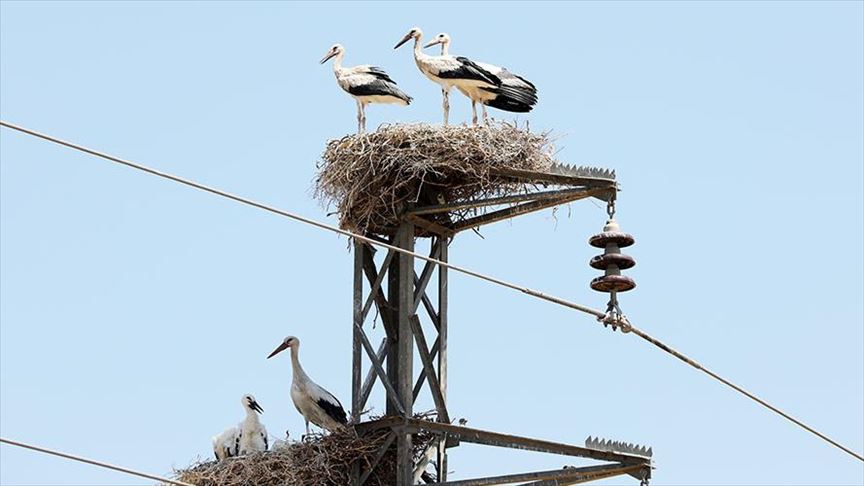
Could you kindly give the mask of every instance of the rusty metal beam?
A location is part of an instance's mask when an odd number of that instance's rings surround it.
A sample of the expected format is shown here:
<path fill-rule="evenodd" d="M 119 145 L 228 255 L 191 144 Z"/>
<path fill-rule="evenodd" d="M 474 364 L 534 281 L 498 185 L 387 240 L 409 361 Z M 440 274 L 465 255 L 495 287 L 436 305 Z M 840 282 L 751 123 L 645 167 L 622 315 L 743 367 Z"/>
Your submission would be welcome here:
<path fill-rule="evenodd" d="M 392 259 L 396 253 L 394 250 L 389 250 L 381 266 L 381 271 L 377 273 L 374 281 L 369 283 L 372 285 L 368 296 L 362 308 L 361 319 L 360 325 L 363 325 L 373 302 L 376 298 L 378 294 Z M 383 298 L 383 293 L 381 295 Z"/>
<path fill-rule="evenodd" d="M 421 369 L 413 390 L 413 396 L 416 401 L 417 396 L 418 397 L 423 385 L 426 378 L 425 369 Z M 440 345 L 441 338 L 439 333 L 439 337 L 435 341 L 430 351 L 430 357 L 434 360 L 438 354 Z M 439 363 L 439 370 L 440 368 L 440 361 Z"/>
<path fill-rule="evenodd" d="M 574 194 L 581 193 L 587 189 L 583 187 L 579 188 L 537 192 L 462 202 L 427 206 L 415 208 L 409 211 L 408 214 L 413 215 L 431 214 L 451 211 L 492 206 L 544 199 L 565 197 Z"/>
<path fill-rule="evenodd" d="M 604 461 L 619 462 L 629 465 L 634 464 L 650 465 L 650 459 L 644 457 L 625 454 L 609 451 L 604 451 L 543 440 L 523 437 L 448 424 L 415 419 L 405 419 L 398 417 L 386 417 L 381 419 L 362 423 L 357 425 L 358 431 L 372 430 L 402 426 L 415 431 L 425 431 L 438 434 L 445 434 L 461 441 L 492 446 L 525 450 L 568 456 L 583 457 Z"/>
<path fill-rule="evenodd" d="M 361 342 L 374 369 L 379 376 L 386 390 L 387 397 L 390 402 L 398 411 L 404 415 L 405 409 L 399 395 L 394 388 L 389 379 L 381 363 L 377 358 L 376 353 L 362 328 L 359 327 Z M 359 328 L 355 326 L 355 329 Z"/>
<path fill-rule="evenodd" d="M 438 377 L 440 390 L 446 404 L 447 399 L 448 369 L 447 355 L 448 325 L 448 310 L 449 306 L 448 295 L 448 267 L 438 265 L 438 324 L 437 328 L 438 336 L 432 347 L 431 356 L 434 361 L 437 355 L 438 363 Z M 448 460 L 446 448 L 447 437 L 445 434 L 438 443 L 437 452 L 438 481 L 446 481 L 448 473 Z M 439 261 L 448 262 L 450 240 L 446 238 L 439 238 Z"/>
<path fill-rule="evenodd" d="M 439 420 L 448 423 L 450 422 L 445 400 L 441 393 L 441 389 L 430 352 L 419 320 L 415 314 L 411 319 L 411 323 L 412 329 L 425 374 L 429 383 L 429 388 L 438 414 Z"/>
<path fill-rule="evenodd" d="M 519 486 L 567 486 L 605 479 L 626 474 L 635 477 L 641 481 L 642 477 L 650 477 L 650 466 L 629 465 L 618 468 L 616 464 L 609 466 L 592 466 L 595 467 L 608 467 L 608 470 L 602 470 L 581 475 L 577 474 L 569 479 L 564 478 L 560 479 L 543 480 L 527 483 Z M 588 468 L 577 468 L 580 469 L 590 469 Z"/>
<path fill-rule="evenodd" d="M 394 263 L 398 266 L 393 282 L 397 285 L 395 298 L 390 301 L 395 305 L 397 330 L 396 349 L 391 349 L 391 355 L 388 359 L 395 357 L 395 374 L 392 378 L 404 409 L 400 412 L 406 419 L 413 416 L 413 365 L 414 343 L 411 320 L 414 296 L 414 257 L 407 254 L 400 254 Z M 413 461 L 412 432 L 408 429 L 396 427 L 394 431 L 397 437 L 396 484 L 408 486 L 412 483 L 414 466 Z M 400 229 L 400 237 L 396 238 L 397 246 L 413 252 L 415 243 L 413 223 L 403 222 Z M 391 269 L 391 279 L 394 277 Z"/>
<path fill-rule="evenodd" d="M 507 484 L 524 481 L 531 481 L 530 485 L 537 485 L 542 484 L 546 485 L 575 484 L 582 482 L 596 480 L 635 472 L 644 466 L 636 465 L 610 464 L 612 465 L 604 465 L 530 472 L 470 479 L 435 483 L 430 484 L 437 486 L 489 486 Z"/>
<path fill-rule="evenodd" d="M 379 375 L 374 367 L 374 366 L 369 369 L 360 391 L 360 397 L 358 410 L 361 411 L 366 404 L 371 393 L 371 391 Z M 376 355 L 380 363 L 383 363 L 389 348 L 387 339 L 385 336 L 380 344 Z"/>
<path fill-rule="evenodd" d="M 552 174 L 540 172 L 514 169 L 494 168 L 489 171 L 494 175 L 509 177 L 520 180 L 524 182 L 543 182 L 551 184 L 556 184 L 572 186 L 585 186 L 595 188 L 616 188 L 618 184 L 614 180 L 599 178 L 570 176 L 561 174 Z"/>
<path fill-rule="evenodd" d="M 416 214 L 408 213 L 405 218 L 415 225 L 435 234 L 442 236 L 452 236 L 456 233 L 450 228 L 417 216 Z"/>
<path fill-rule="evenodd" d="M 380 315 L 386 331 L 389 336 L 395 334 L 395 327 L 389 315 L 390 307 L 387 298 L 379 285 L 378 290 L 372 294 Z M 378 278 L 379 274 L 376 268 L 372 253 L 366 250 L 363 255 L 363 263 L 364 273 L 371 286 Z"/>
<path fill-rule="evenodd" d="M 495 211 L 462 221 L 452 229 L 457 232 L 497 222 L 533 212 L 564 204 L 589 197 L 611 190 L 607 188 L 600 189 L 591 189 L 583 190 L 565 197 L 551 199 L 526 203 Z"/>
<path fill-rule="evenodd" d="M 420 299 L 426 297 L 425 291 L 435 268 L 436 264 L 428 260 L 425 264 L 420 276 L 416 276 L 416 271 L 413 272 L 414 284 L 413 305 L 409 312 L 412 314 L 416 313 L 416 310 L 419 305 Z M 429 254 L 430 258 L 437 259 L 439 252 L 439 243 L 436 241 L 432 243 L 432 247 Z"/>
<path fill-rule="evenodd" d="M 439 320 L 439 315 L 434 306 L 431 300 L 427 295 L 425 291 L 414 297 L 419 298 L 419 302 L 422 302 L 424 308 L 436 329 L 436 330 L 440 327 Z M 420 277 L 417 276 L 415 271 L 414 281 L 415 279 L 415 286 L 420 286 Z M 414 313 L 419 306 L 417 301 L 414 302 Z"/>
<path fill-rule="evenodd" d="M 361 315 L 361 305 L 363 294 L 363 262 L 364 244 L 357 240 L 353 240 L 354 258 L 353 287 L 353 320 L 354 326 L 352 330 L 352 397 L 351 418 L 353 422 L 358 422 L 363 405 L 360 403 L 361 391 L 361 384 L 360 379 L 362 371 L 362 348 L 360 332 L 363 322 Z"/>

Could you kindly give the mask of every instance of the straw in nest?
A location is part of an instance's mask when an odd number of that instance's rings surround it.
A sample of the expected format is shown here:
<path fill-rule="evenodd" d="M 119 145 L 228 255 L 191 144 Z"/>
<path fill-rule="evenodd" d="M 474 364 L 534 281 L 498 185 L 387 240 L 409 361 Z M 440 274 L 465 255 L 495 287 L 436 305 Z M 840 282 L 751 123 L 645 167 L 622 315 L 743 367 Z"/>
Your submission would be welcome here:
<path fill-rule="evenodd" d="M 390 235 L 399 224 L 401 214 L 406 207 L 466 201 L 523 193 L 528 189 L 525 184 L 490 173 L 492 168 L 546 171 L 554 163 L 552 141 L 547 134 L 530 132 L 504 122 L 482 127 L 452 126 L 435 126 L 423 124 L 400 124 L 383 126 L 373 133 L 347 136 L 329 142 L 323 155 L 315 185 L 315 196 L 327 207 L 335 206 L 340 216 L 340 226 L 344 229 L 362 233 Z M 450 225 L 474 215 L 473 209 L 443 214 L 436 223 Z"/>
<path fill-rule="evenodd" d="M 379 449 L 386 440 L 389 430 L 378 430 L 358 437 L 350 427 L 324 436 L 312 437 L 300 442 L 291 443 L 284 447 L 269 451 L 231 458 L 221 461 L 204 461 L 174 472 L 178 480 L 201 486 L 236 486 L 245 485 L 268 486 L 343 486 L 351 483 L 351 470 L 358 463 L 364 471 L 373 460 Z M 395 442 L 374 469 L 365 484 L 376 486 L 391 486 L 396 472 Z M 419 458 L 435 437 L 426 433 L 413 434 L 415 460 Z"/>

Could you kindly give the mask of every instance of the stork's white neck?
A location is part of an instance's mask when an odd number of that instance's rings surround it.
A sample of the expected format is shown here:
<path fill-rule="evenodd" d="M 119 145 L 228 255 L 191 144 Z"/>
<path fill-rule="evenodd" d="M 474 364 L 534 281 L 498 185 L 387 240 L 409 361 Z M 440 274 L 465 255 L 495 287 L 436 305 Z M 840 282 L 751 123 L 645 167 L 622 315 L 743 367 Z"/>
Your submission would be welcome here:
<path fill-rule="evenodd" d="M 339 72 L 342 68 L 342 62 L 344 55 L 344 51 L 336 54 L 333 61 L 333 66 L 334 72 Z"/>
<path fill-rule="evenodd" d="M 445 56 L 449 55 L 449 45 L 450 41 L 446 41 L 441 43 L 441 56 Z"/>
<path fill-rule="evenodd" d="M 422 51 L 422 35 L 421 35 L 414 38 L 414 55 L 416 61 L 422 58 L 429 57 Z"/>
<path fill-rule="evenodd" d="M 308 381 L 309 379 L 302 367 L 299 361 L 299 346 L 291 346 L 291 356 L 293 375 L 292 379 L 295 381 Z"/>
<path fill-rule="evenodd" d="M 245 407 L 246 412 L 246 416 L 243 422 L 248 425 L 255 425 L 259 423 L 259 418 L 257 413 L 248 406 Z"/>

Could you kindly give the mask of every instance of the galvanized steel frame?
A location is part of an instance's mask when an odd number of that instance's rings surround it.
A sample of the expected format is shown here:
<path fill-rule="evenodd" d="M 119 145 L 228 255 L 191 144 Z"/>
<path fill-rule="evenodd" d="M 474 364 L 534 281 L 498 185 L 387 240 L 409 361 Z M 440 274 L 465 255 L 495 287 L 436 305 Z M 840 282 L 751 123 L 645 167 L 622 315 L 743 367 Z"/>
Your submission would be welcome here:
<path fill-rule="evenodd" d="M 397 462 L 396 485 L 412 485 L 415 465 L 412 454 L 412 435 L 422 431 L 440 437 L 434 443 L 439 486 L 474 486 L 504 484 L 525 481 L 532 485 L 555 484 L 573 484 L 625 474 L 647 481 L 651 470 L 651 458 L 509 435 L 452 425 L 447 406 L 448 269 L 429 261 L 417 274 L 412 256 L 389 250 L 379 265 L 375 262 L 373 245 L 355 240 L 353 244 L 354 262 L 352 408 L 351 417 L 359 434 L 387 427 L 390 433 L 372 462 L 363 470 L 358 465 L 354 471 L 354 485 L 362 485 L 389 448 L 396 444 Z M 418 230 L 431 235 L 429 257 L 447 263 L 449 242 L 458 232 L 589 197 L 610 200 L 618 190 L 613 172 L 597 169 L 556 166 L 551 173 L 520 171 L 500 171 L 497 175 L 528 184 L 566 186 L 557 190 L 527 192 L 523 194 L 473 201 L 407 208 L 401 224 L 385 242 L 413 252 Z M 595 459 L 612 463 L 596 466 L 531 472 L 447 482 L 447 449 L 464 442 Z M 362 412 L 377 381 L 382 383 L 386 396 L 386 417 L 374 421 L 360 422 Z M 506 205 L 503 209 L 492 210 L 448 227 L 432 221 L 423 216 L 468 209 L 482 210 Z M 431 394 L 437 414 L 436 422 L 413 418 L 413 403 L 425 386 Z M 377 309 L 387 335 L 375 349 L 363 326 L 373 304 Z M 417 313 L 421 305 L 437 333 L 431 347 Z M 437 269 L 437 302 L 433 302 L 426 292 Z M 413 367 L 415 344 L 421 365 L 415 380 Z M 364 361 L 371 363 L 366 375 L 362 378 Z"/>
<path fill-rule="evenodd" d="M 448 269 L 428 261 L 419 274 L 414 270 L 414 257 L 390 250 L 377 265 L 374 256 L 375 249 L 369 244 L 355 240 L 353 244 L 354 261 L 352 405 L 351 417 L 353 422 L 358 422 L 376 382 L 382 382 L 387 399 L 386 414 L 390 417 L 413 418 L 413 403 L 426 384 L 435 404 L 438 420 L 449 422 L 449 414 L 446 405 L 447 369 L 447 301 Z M 397 448 L 397 484 L 411 484 L 414 473 L 412 432 L 395 427 L 392 432 Z M 382 320 L 386 335 L 376 350 L 368 337 L 364 324 L 374 303 Z M 413 223 L 408 218 L 387 243 L 412 251 L 416 242 Z M 430 257 L 447 263 L 449 237 L 437 236 L 430 240 Z M 417 313 L 422 306 L 437 334 L 431 347 Z M 442 444 L 436 444 L 436 465 L 440 471 L 447 471 L 446 449 Z M 356 468 L 354 474 L 355 484 L 362 484 L 380 460 L 380 456 L 364 471 Z M 430 298 L 427 290 L 437 272 L 437 303 Z M 415 379 L 413 366 L 415 345 L 422 364 Z M 361 380 L 364 360 L 371 364 L 365 378 Z"/>
<path fill-rule="evenodd" d="M 361 434 L 388 428 L 395 433 L 407 433 L 412 434 L 420 432 L 430 433 L 441 437 L 439 443 L 456 444 L 462 442 L 575 457 L 580 457 L 611 462 L 603 465 L 583 467 L 568 467 L 556 470 L 538 471 L 454 481 L 447 481 L 445 477 L 433 484 L 440 486 L 475 486 L 509 484 L 522 481 L 529 481 L 531 485 L 552 484 L 558 485 L 575 484 L 627 474 L 645 482 L 650 479 L 652 467 L 651 458 L 637 455 L 612 451 L 594 449 L 566 444 L 505 434 L 450 424 L 404 417 L 387 417 L 377 420 L 365 422 L 357 425 L 356 430 Z"/>

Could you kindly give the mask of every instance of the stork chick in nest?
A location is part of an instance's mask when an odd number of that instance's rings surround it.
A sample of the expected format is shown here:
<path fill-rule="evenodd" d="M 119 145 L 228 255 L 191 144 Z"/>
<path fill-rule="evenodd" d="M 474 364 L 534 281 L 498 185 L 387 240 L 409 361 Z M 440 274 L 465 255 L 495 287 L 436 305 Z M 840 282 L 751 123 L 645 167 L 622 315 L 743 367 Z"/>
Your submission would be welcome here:
<path fill-rule="evenodd" d="M 213 450 L 217 461 L 223 460 L 229 457 L 233 457 L 239 455 L 239 448 L 240 432 L 238 426 L 232 426 L 227 429 L 218 435 L 212 438 Z"/>
<path fill-rule="evenodd" d="M 264 411 L 251 394 L 247 394 L 242 397 L 241 401 L 246 412 L 246 417 L 238 426 L 240 431 L 239 448 L 239 454 L 244 455 L 248 453 L 268 451 L 268 439 L 266 429 L 259 419 L 258 415 Z"/>
<path fill-rule="evenodd" d="M 251 452 L 266 451 L 268 447 L 266 430 L 259 420 L 257 414 L 264 411 L 251 394 L 245 394 L 241 399 L 241 404 L 246 412 L 246 418 L 237 425 L 230 427 L 212 439 L 215 458 L 220 461 L 229 457 L 233 457 Z"/>

